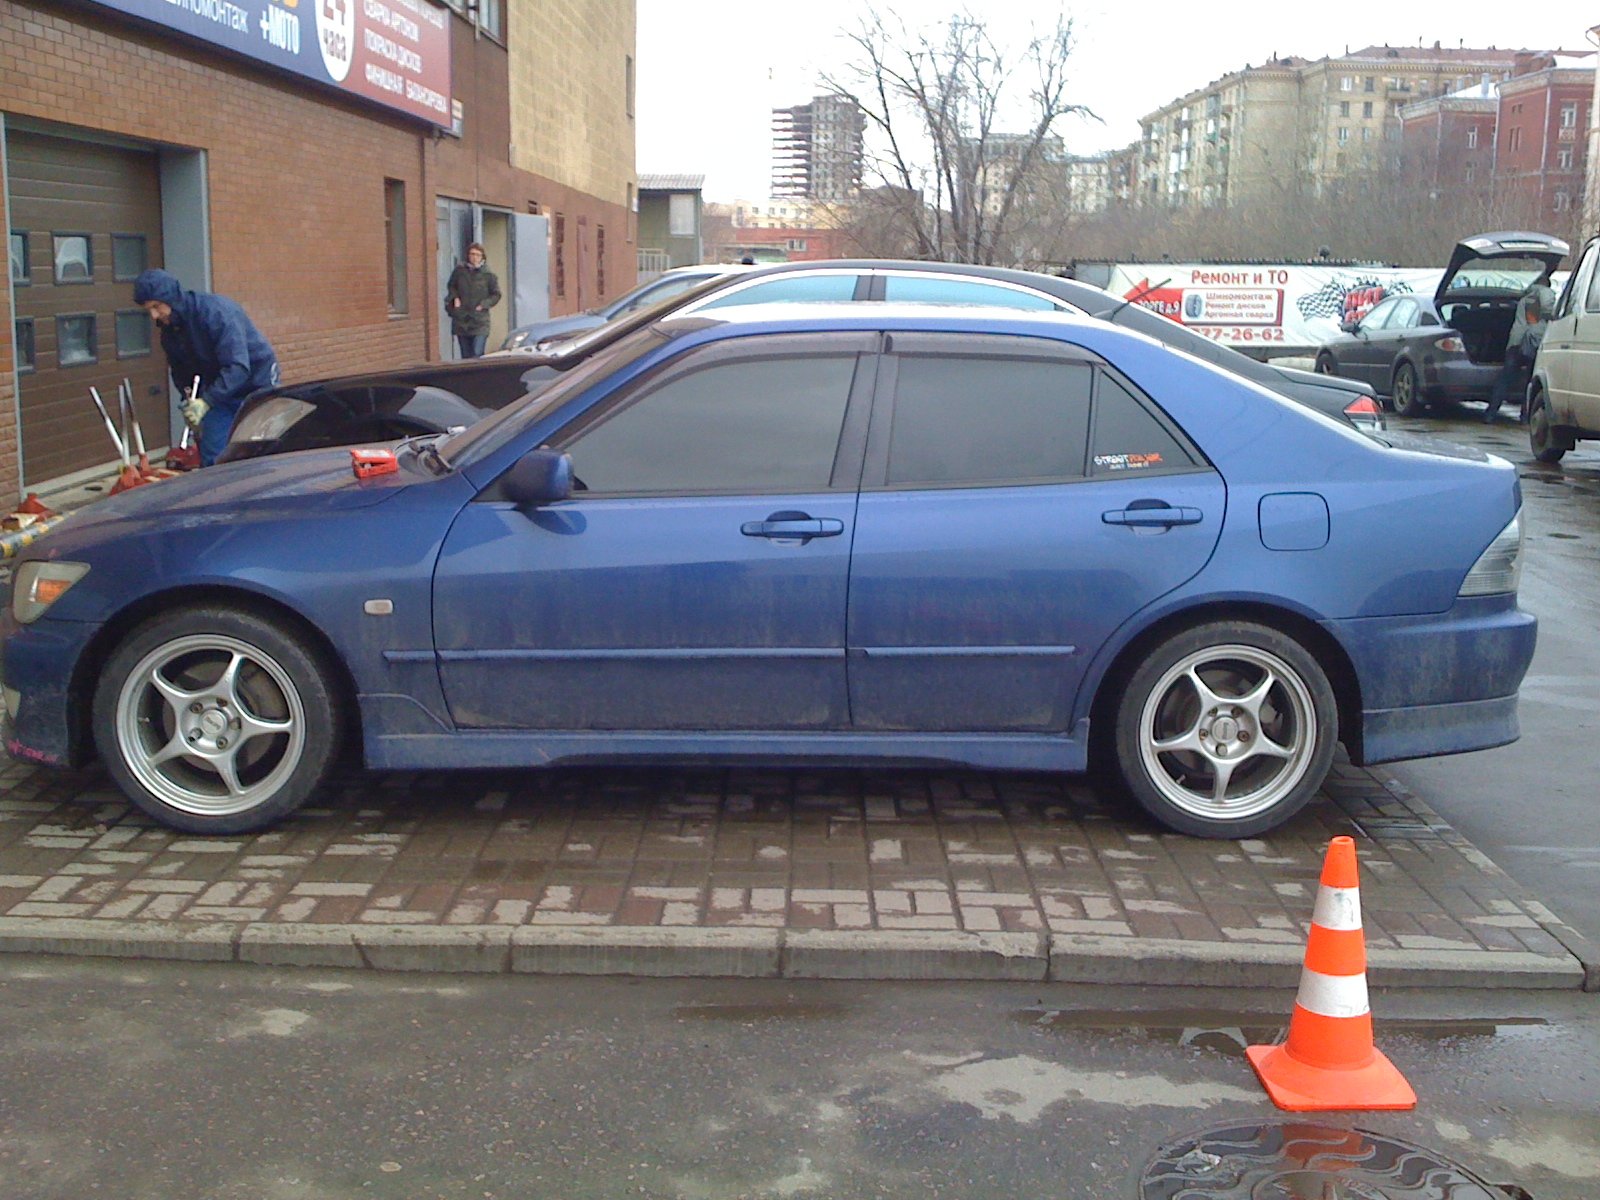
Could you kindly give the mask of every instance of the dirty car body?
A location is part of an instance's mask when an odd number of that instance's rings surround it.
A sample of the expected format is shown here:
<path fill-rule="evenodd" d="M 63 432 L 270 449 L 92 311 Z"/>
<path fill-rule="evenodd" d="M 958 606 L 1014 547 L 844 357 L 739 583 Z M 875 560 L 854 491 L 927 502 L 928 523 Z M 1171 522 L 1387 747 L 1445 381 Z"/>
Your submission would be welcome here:
<path fill-rule="evenodd" d="M 394 473 L 357 480 L 345 451 L 315 451 L 220 467 L 95 504 L 25 553 L 5 619 L 4 680 L 15 756 L 71 764 L 97 753 L 135 803 L 180 829 L 232 833 L 278 820 L 319 788 L 343 738 L 356 738 L 371 767 L 512 767 L 595 762 L 913 763 L 1097 773 L 1169 827 L 1207 836 L 1244 836 L 1281 824 L 1316 792 L 1340 740 L 1358 764 L 1478 749 L 1515 739 L 1517 688 L 1532 656 L 1536 622 L 1517 607 L 1521 493 L 1508 463 L 1426 444 L 1376 441 L 1155 341 L 1085 317 L 917 306 L 757 306 L 653 324 L 578 365 L 546 389 L 455 435 L 400 444 Z"/>

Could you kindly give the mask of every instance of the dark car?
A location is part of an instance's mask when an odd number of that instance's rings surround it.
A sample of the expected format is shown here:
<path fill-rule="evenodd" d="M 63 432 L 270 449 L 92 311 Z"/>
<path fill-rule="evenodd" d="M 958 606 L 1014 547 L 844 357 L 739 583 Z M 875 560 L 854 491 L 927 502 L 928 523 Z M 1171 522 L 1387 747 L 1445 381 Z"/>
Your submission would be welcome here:
<path fill-rule="evenodd" d="M 1517 690 L 1534 651 L 1536 623 L 1516 602 L 1523 548 L 1518 475 L 1510 463 L 1475 451 L 1384 444 L 1197 359 L 1083 315 L 928 305 L 755 305 L 657 322 L 590 356 L 550 386 L 457 434 L 401 442 L 395 472 L 367 477 L 338 449 L 228 464 L 98 502 L 22 553 L 0 630 L 9 752 L 30 762 L 72 764 L 96 754 L 133 803 L 173 827 L 214 834 L 261 829 L 314 796 L 347 743 L 381 769 L 520 768 L 566 763 L 958 764 L 979 770 L 1097 771 L 1170 828 L 1203 836 L 1251 837 L 1281 824 L 1317 792 L 1341 741 L 1356 764 L 1488 748 L 1517 738 Z"/>
<path fill-rule="evenodd" d="M 419 385 L 459 393 L 470 407 L 496 409 L 542 387 L 598 350 L 669 314 L 685 315 L 769 302 L 874 301 L 939 303 L 1087 314 L 1142 333 L 1367 432 L 1383 428 L 1382 413 L 1370 384 L 1259 362 L 1096 286 L 1028 271 L 959 264 L 879 260 L 841 260 L 784 264 L 722 272 L 647 307 L 629 312 L 567 340 L 462 364 L 428 364 L 394 371 L 289 386 L 255 396 L 242 408 L 222 460 L 315 447 L 395 439 L 423 432 L 440 432 L 465 422 L 453 419 L 431 424 L 409 389 Z M 532 354 L 537 369 L 519 376 L 512 363 L 528 364 Z"/>
<path fill-rule="evenodd" d="M 1390 398 L 1393 410 L 1402 415 L 1416 415 L 1434 404 L 1488 399 L 1502 366 L 1518 297 L 1532 284 L 1555 270 L 1570 248 L 1562 239 L 1531 232 L 1496 232 L 1465 239 L 1457 245 L 1433 296 L 1390 295 L 1320 348 L 1315 359 L 1317 372 L 1362 380 Z"/>

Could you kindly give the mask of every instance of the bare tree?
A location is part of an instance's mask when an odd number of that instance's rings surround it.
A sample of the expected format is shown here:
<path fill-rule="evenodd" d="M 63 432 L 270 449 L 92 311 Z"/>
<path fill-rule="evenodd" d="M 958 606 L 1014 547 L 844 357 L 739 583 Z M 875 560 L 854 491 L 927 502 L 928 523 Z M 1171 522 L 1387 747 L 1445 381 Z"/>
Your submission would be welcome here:
<path fill-rule="evenodd" d="M 869 7 L 856 30 L 843 33 L 853 48 L 853 59 L 838 77 L 824 77 L 824 87 L 861 105 L 868 126 L 865 172 L 874 189 L 873 220 L 908 238 L 917 257 L 989 264 L 1017 260 L 1015 240 L 1036 181 L 1051 170 L 1051 151 L 1061 144 L 1053 129 L 1064 116 L 1094 116 L 1087 108 L 1066 102 L 1067 63 L 1074 44 L 1072 21 L 1060 11 L 1047 31 L 1035 31 L 1017 52 L 996 42 L 983 21 L 966 12 L 952 15 L 936 33 L 912 30 L 894 13 Z"/>

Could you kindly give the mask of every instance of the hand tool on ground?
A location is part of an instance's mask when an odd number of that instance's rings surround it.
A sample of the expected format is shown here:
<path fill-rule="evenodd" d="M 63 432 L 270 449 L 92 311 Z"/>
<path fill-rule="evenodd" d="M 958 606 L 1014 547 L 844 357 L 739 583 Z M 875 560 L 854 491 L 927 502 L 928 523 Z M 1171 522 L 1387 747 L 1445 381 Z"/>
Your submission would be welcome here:
<path fill-rule="evenodd" d="M 96 387 L 90 386 L 89 391 L 94 404 L 105 425 L 108 435 L 111 439 L 120 463 L 124 466 L 128 465 L 127 449 L 116 429 L 100 396 Z"/>

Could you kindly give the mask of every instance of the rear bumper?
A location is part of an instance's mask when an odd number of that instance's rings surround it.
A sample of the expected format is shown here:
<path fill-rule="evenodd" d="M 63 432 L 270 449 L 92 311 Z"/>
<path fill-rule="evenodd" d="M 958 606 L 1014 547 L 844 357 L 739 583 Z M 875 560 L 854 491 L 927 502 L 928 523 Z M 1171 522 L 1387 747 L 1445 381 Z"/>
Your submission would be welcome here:
<path fill-rule="evenodd" d="M 1488 400 L 1501 370 L 1500 364 L 1478 364 L 1464 358 L 1441 361 L 1424 361 L 1422 385 L 1429 399 L 1458 401 L 1467 400 Z"/>
<path fill-rule="evenodd" d="M 1428 616 L 1361 619 L 1326 623 L 1350 655 L 1361 691 L 1360 728 L 1345 733 L 1353 762 L 1367 764 L 1485 749 L 1514 741 L 1519 735 L 1516 707 L 1518 688 L 1532 660 L 1537 636 L 1537 618 L 1517 607 L 1514 595 L 1459 600 L 1447 612 Z"/>

